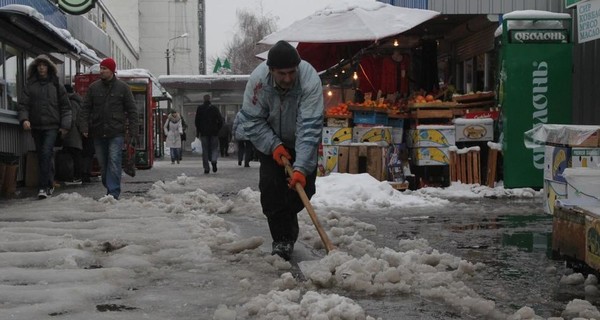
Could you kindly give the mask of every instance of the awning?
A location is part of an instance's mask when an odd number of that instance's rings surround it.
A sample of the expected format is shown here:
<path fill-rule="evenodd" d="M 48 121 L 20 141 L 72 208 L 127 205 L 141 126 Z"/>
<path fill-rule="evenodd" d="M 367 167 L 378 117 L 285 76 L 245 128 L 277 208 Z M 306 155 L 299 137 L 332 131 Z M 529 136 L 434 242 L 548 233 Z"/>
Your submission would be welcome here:
<path fill-rule="evenodd" d="M 53 52 L 64 53 L 73 53 L 77 54 L 79 50 L 76 46 L 65 38 L 57 29 L 44 19 L 43 15 L 33 8 L 25 5 L 11 4 L 0 8 L 0 29 L 2 29 L 3 37 L 21 47 L 36 53 L 49 53 Z"/>

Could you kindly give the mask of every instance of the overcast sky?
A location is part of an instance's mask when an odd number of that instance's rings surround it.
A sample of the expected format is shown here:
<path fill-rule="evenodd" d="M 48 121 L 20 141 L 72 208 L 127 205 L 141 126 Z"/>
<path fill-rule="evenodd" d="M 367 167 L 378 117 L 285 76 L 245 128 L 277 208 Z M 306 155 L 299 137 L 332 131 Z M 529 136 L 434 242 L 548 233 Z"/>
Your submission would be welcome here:
<path fill-rule="evenodd" d="M 206 56 L 208 61 L 213 57 L 222 57 L 226 44 L 230 42 L 237 29 L 236 9 L 247 9 L 257 13 L 263 12 L 261 15 L 277 17 L 278 31 L 296 21 L 302 19 L 325 7 L 332 2 L 340 2 L 345 0 L 305 0 L 301 1 L 291 0 L 230 0 L 226 1 L 218 0 L 206 0 L 206 38 L 207 52 Z"/>

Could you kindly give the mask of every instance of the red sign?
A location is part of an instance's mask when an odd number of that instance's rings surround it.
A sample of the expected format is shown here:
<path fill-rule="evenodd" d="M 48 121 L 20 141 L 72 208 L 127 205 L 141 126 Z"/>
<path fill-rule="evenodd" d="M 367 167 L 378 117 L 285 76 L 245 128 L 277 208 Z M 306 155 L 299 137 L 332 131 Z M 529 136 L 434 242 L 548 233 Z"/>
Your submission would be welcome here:
<path fill-rule="evenodd" d="M 466 113 L 464 117 L 468 119 L 493 118 L 491 119 L 498 120 L 499 116 L 499 111 L 474 111 L 472 112 Z"/>

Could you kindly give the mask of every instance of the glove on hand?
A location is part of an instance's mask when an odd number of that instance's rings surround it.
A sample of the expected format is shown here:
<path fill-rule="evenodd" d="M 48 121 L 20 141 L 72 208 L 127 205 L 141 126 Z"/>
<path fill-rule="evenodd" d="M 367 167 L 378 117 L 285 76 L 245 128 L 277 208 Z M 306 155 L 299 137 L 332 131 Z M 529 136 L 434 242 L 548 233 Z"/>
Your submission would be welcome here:
<path fill-rule="evenodd" d="M 289 179 L 289 188 L 294 189 L 295 189 L 296 183 L 298 183 L 303 187 L 301 188 L 305 188 L 306 184 L 306 178 L 304 174 L 302 172 L 295 170 L 292 175 L 291 179 Z"/>
<path fill-rule="evenodd" d="M 273 158 L 280 166 L 284 166 L 284 164 L 282 160 L 281 159 L 282 156 L 289 160 L 291 162 L 292 158 L 288 151 L 287 151 L 283 145 L 278 145 L 275 149 L 272 154 Z"/>

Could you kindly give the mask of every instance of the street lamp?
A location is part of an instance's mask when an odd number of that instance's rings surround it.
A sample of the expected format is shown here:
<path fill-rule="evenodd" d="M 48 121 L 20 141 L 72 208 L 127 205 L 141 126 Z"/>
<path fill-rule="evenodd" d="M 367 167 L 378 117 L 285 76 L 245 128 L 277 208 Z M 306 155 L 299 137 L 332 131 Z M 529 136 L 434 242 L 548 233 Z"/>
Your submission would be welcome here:
<path fill-rule="evenodd" d="M 168 40 L 166 48 L 166 53 L 167 71 L 167 75 L 170 75 L 170 53 L 169 46 L 171 41 L 180 38 L 186 38 L 188 37 L 188 33 L 184 33 L 180 35 L 172 38 Z"/>

